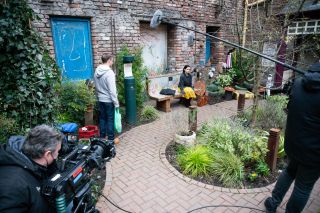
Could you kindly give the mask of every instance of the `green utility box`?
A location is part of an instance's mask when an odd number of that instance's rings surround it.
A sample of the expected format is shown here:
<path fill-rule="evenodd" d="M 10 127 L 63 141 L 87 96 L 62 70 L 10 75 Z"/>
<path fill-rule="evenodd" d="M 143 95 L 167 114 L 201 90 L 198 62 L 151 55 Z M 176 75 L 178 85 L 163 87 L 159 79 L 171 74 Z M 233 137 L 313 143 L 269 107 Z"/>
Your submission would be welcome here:
<path fill-rule="evenodd" d="M 136 97 L 136 92 L 135 81 L 134 77 L 126 77 L 125 79 L 124 77 L 125 89 L 125 97 L 126 113 L 126 117 L 129 124 L 135 124 L 137 120 L 137 116 Z"/>

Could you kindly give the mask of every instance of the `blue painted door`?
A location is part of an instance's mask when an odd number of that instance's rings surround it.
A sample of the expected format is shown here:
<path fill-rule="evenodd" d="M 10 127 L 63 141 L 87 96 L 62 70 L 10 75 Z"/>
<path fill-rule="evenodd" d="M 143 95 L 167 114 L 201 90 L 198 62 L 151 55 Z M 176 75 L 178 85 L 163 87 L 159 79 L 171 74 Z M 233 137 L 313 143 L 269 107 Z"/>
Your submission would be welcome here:
<path fill-rule="evenodd" d="M 208 36 L 206 36 L 206 45 L 205 54 L 206 52 L 205 57 L 205 63 L 207 64 L 210 58 L 211 54 L 211 38 Z"/>
<path fill-rule="evenodd" d="M 52 30 L 55 52 L 56 60 L 58 65 L 61 69 L 63 78 L 66 80 L 70 80 L 91 79 L 93 75 L 92 49 L 91 45 L 90 22 L 88 19 L 64 18 L 52 18 L 51 21 Z"/>

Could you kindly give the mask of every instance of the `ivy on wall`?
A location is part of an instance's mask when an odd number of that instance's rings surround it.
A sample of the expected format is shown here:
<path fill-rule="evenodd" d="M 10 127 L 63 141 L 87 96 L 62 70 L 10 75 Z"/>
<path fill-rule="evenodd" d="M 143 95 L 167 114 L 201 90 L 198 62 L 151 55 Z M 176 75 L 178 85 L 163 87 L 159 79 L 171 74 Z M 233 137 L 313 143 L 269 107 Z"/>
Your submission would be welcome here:
<path fill-rule="evenodd" d="M 57 98 L 54 87 L 60 84 L 60 72 L 54 61 L 50 56 L 39 34 L 32 28 L 31 24 L 35 17 L 32 10 L 27 4 L 25 0 L 12 0 L 8 1 L 3 1 L 0 5 L 0 77 L 0 111 L 6 114 L 8 118 L 15 119 L 21 131 L 39 124 L 52 122 L 54 117 L 57 102 Z"/>

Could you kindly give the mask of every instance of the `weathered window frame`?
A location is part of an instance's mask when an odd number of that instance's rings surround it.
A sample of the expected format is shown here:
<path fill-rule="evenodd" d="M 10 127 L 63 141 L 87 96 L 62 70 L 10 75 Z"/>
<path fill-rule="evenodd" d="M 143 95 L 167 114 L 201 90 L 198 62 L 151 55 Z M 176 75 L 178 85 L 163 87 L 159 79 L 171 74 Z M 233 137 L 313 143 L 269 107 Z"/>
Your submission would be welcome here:
<path fill-rule="evenodd" d="M 291 24 L 288 28 L 287 33 L 289 35 L 295 35 L 312 34 L 320 34 L 320 20 L 310 20 L 306 21 L 296 21 Z"/>

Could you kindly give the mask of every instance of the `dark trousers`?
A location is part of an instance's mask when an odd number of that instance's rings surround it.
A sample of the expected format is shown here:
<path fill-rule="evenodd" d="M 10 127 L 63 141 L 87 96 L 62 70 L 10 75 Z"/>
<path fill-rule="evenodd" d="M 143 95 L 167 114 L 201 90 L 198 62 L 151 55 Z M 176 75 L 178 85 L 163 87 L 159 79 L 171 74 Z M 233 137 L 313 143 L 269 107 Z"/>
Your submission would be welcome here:
<path fill-rule="evenodd" d="M 300 213 L 304 208 L 309 198 L 311 192 L 315 183 L 318 179 L 320 175 L 320 170 L 318 166 L 306 166 L 301 164 L 294 160 L 290 160 L 288 165 L 286 169 L 281 173 L 278 179 L 274 189 L 272 192 L 272 202 L 274 207 L 278 207 L 282 201 L 286 193 L 290 187 L 293 181 L 295 180 L 294 188 L 292 193 L 286 206 L 286 213 Z"/>
<path fill-rule="evenodd" d="M 113 103 L 103 102 L 99 102 L 99 121 L 100 137 L 102 138 L 106 138 L 104 137 L 108 136 L 108 140 L 114 140 L 115 136 L 114 131 L 114 114 L 115 108 Z"/>
<path fill-rule="evenodd" d="M 182 98 L 183 103 L 185 106 L 186 107 L 192 106 L 191 105 L 191 97 L 190 99 Z"/>

